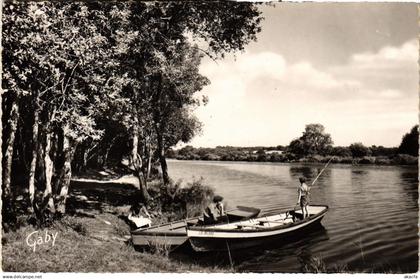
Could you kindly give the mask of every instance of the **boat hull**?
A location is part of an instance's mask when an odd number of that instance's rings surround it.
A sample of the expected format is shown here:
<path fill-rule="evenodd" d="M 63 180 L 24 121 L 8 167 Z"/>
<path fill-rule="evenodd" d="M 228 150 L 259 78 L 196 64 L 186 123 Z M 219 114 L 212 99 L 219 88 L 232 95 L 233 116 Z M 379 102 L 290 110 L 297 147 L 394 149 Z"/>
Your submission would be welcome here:
<path fill-rule="evenodd" d="M 248 248 L 257 246 L 266 245 L 275 241 L 278 242 L 297 237 L 321 226 L 321 221 L 325 215 L 329 207 L 324 207 L 326 209 L 304 220 L 299 220 L 286 225 L 276 226 L 269 228 L 265 228 L 245 231 L 241 232 L 240 230 L 217 229 L 213 230 L 208 229 L 190 228 L 188 231 L 189 241 L 193 249 L 198 252 L 231 250 Z"/>
<path fill-rule="evenodd" d="M 155 246 L 166 247 L 171 251 L 187 242 L 188 238 L 187 234 L 186 233 L 184 234 L 179 236 L 169 235 L 164 235 L 160 236 L 156 235 L 151 235 L 133 236 L 132 238 L 132 242 L 134 246 L 139 247 L 150 247 Z"/>
<path fill-rule="evenodd" d="M 194 224 L 198 222 L 200 218 L 190 218 L 190 219 L 159 225 L 144 229 L 138 229 L 131 232 L 131 240 L 133 245 L 137 247 L 149 247 L 154 246 L 165 247 L 171 251 L 187 242 L 188 238 L 187 231 L 187 224 Z M 228 211 L 229 220 L 244 220 L 256 217 L 260 213 L 259 209 L 249 207 L 239 206 L 236 208 Z"/>

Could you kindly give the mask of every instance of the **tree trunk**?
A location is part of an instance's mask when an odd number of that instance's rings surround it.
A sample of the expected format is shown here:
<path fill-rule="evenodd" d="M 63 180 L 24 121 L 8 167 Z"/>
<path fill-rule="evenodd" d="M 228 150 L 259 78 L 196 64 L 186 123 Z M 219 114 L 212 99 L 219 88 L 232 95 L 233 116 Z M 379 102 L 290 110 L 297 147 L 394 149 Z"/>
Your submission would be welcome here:
<path fill-rule="evenodd" d="M 88 153 L 86 149 L 84 148 L 83 147 L 82 159 L 82 163 L 81 170 L 82 172 L 86 172 L 87 168 L 88 157 Z"/>
<path fill-rule="evenodd" d="M 36 177 L 36 184 L 39 185 L 45 185 L 45 172 L 44 149 L 44 145 L 45 139 L 44 141 L 45 133 L 41 130 L 38 131 L 39 135 L 38 139 L 37 158 L 37 165 L 35 173 Z"/>
<path fill-rule="evenodd" d="M 58 213 L 63 214 L 65 213 L 65 209 L 66 201 L 70 184 L 72 171 L 71 167 L 71 163 L 74 151 L 74 148 L 72 140 L 68 135 L 68 129 L 69 128 L 65 127 L 63 133 L 64 138 L 63 139 L 63 149 L 64 163 L 62 168 L 60 174 L 61 179 L 59 184 L 60 190 L 59 194 L 57 198 L 56 207 Z"/>
<path fill-rule="evenodd" d="M 33 212 L 34 201 L 35 193 L 35 178 L 37 161 L 38 149 L 38 130 L 39 122 L 38 124 L 39 118 L 39 108 L 36 104 L 36 107 L 34 111 L 34 123 L 32 129 L 32 158 L 30 166 L 29 179 L 29 186 L 28 184 L 29 192 L 29 204 L 28 211 Z"/>
<path fill-rule="evenodd" d="M 163 135 L 162 133 L 158 131 L 157 135 L 158 139 L 158 154 L 162 172 L 162 174 L 164 185 L 168 185 L 169 184 L 170 180 L 168 173 L 168 168 L 165 155 L 164 142 Z"/>
<path fill-rule="evenodd" d="M 88 150 L 86 146 L 86 143 L 82 143 L 78 145 L 74 152 L 74 170 L 77 172 L 84 172 L 86 171 L 88 156 Z"/>
<path fill-rule="evenodd" d="M 148 141 L 147 145 L 148 153 L 148 157 L 147 170 L 146 179 L 150 179 L 151 169 L 151 168 L 153 157 L 152 147 L 151 146 L 150 141 Z"/>
<path fill-rule="evenodd" d="M 53 164 L 53 162 L 51 159 L 50 154 L 52 142 L 51 141 L 52 133 L 48 131 L 46 133 L 44 156 L 45 178 L 45 188 L 43 196 L 44 202 L 45 202 L 47 203 L 47 207 L 51 213 L 55 212 L 52 189 Z"/>
<path fill-rule="evenodd" d="M 8 121 L 9 131 L 9 136 L 6 141 L 6 150 L 4 155 L 3 178 L 3 198 L 10 198 L 11 194 L 11 173 L 13 154 L 14 148 L 14 144 L 16 133 L 19 116 L 19 111 L 18 98 L 17 96 L 13 103 L 11 108 L 10 117 Z"/>
<path fill-rule="evenodd" d="M 106 149 L 104 156 L 104 166 L 108 165 L 107 164 L 109 153 L 115 143 L 115 142 L 119 136 L 115 136 L 110 142 L 109 146 Z"/>
<path fill-rule="evenodd" d="M 147 190 L 147 182 L 144 178 L 144 175 L 142 169 L 143 163 L 141 157 L 138 152 L 139 132 L 138 125 L 138 121 L 135 121 L 135 123 L 133 126 L 132 133 L 132 145 L 131 160 L 131 164 L 134 169 L 134 173 L 136 177 L 137 177 L 139 181 L 139 185 L 142 199 L 147 202 L 150 198 L 150 197 Z"/>
<path fill-rule="evenodd" d="M 19 96 L 16 96 L 12 104 L 10 115 L 8 122 L 9 130 L 9 136 L 6 141 L 4 158 L 2 182 L 3 186 L 2 191 L 3 204 L 3 208 L 8 210 L 2 212 L 3 221 L 8 222 L 13 221 L 15 217 L 14 214 L 14 210 L 11 193 L 11 181 L 12 163 L 15 139 L 19 116 Z"/>

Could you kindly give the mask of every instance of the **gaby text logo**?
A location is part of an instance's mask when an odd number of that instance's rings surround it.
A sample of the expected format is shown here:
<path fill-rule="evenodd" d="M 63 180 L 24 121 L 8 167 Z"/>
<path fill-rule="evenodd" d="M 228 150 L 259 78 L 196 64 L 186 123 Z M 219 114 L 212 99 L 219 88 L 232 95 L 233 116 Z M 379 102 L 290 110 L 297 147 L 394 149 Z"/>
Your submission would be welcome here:
<path fill-rule="evenodd" d="M 37 246 L 51 243 L 54 247 L 58 232 L 49 234 L 47 229 L 44 235 L 42 232 L 36 231 L 33 232 L 28 235 L 26 239 L 26 244 L 33 249 L 33 252 L 37 251 L 36 250 Z"/>

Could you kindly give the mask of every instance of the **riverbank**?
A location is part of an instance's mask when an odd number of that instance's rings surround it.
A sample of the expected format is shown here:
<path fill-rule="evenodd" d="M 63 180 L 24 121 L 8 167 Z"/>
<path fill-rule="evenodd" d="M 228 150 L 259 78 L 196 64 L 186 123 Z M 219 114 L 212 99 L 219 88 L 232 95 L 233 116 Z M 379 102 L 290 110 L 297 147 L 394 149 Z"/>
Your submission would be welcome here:
<path fill-rule="evenodd" d="M 189 263 L 177 259 L 169 256 L 166 251 L 158 250 L 149 253 L 136 251 L 129 243 L 127 237 L 129 233 L 129 227 L 114 215 L 110 214 L 101 214 L 94 217 L 65 217 L 51 227 L 37 230 L 31 227 L 23 227 L 16 231 L 3 234 L 2 241 L 3 271 L 8 272 L 77 272 L 84 273 L 88 272 L 103 273 L 127 272 L 138 273 L 174 272 L 184 273 L 188 272 L 201 273 L 219 273 L 236 272 L 226 266 L 205 266 Z M 301 272 L 308 273 L 339 273 L 348 272 L 347 266 L 343 265 L 328 267 L 322 258 L 312 257 L 306 258 L 300 258 L 302 266 Z M 35 244 L 40 237 L 44 240 L 42 244 Z"/>
<path fill-rule="evenodd" d="M 157 252 L 144 253 L 136 251 L 129 243 L 129 227 L 115 215 L 105 213 L 90 217 L 66 217 L 49 228 L 37 229 L 29 226 L 23 227 L 14 232 L 4 233 L 2 240 L 3 271 L 10 272 L 142 272 L 226 272 L 229 270 L 218 268 L 204 267 L 171 259 L 167 255 Z M 34 244 L 40 236 L 43 242 L 39 244 Z"/>
<path fill-rule="evenodd" d="M 137 252 L 130 243 L 130 228 L 124 217 L 128 214 L 132 197 L 138 193 L 137 180 L 131 176 L 119 176 L 106 172 L 101 172 L 94 175 L 86 175 L 73 180 L 71 186 L 67 206 L 68 214 L 59 220 L 54 221 L 49 227 L 37 228 L 27 224 L 27 216 L 19 216 L 20 229 L 2 233 L 2 270 L 8 272 L 162 272 L 229 272 L 228 268 L 198 265 L 187 261 L 181 261 L 168 255 L 168 251 L 151 248 L 149 252 Z M 184 213 L 176 209 L 177 201 L 175 201 L 172 208 L 159 207 L 160 212 L 151 207 L 154 223 L 164 222 L 170 219 L 182 218 Z M 150 186 L 150 191 L 155 200 L 163 197 L 157 197 L 159 182 L 153 182 Z"/>
<path fill-rule="evenodd" d="M 178 155 L 170 157 L 171 159 L 182 160 L 192 160 L 215 161 L 228 161 L 251 162 L 270 162 L 293 163 L 327 163 L 332 157 L 331 163 L 340 164 L 363 165 L 384 165 L 388 166 L 395 165 L 418 165 L 418 157 L 405 154 L 399 154 L 392 156 L 365 156 L 361 157 L 339 156 L 325 156 L 317 155 L 300 158 L 292 154 L 282 154 L 274 153 L 272 154 L 246 154 L 227 156 L 219 156 L 214 154 L 202 156 L 196 154 L 182 155 Z"/>

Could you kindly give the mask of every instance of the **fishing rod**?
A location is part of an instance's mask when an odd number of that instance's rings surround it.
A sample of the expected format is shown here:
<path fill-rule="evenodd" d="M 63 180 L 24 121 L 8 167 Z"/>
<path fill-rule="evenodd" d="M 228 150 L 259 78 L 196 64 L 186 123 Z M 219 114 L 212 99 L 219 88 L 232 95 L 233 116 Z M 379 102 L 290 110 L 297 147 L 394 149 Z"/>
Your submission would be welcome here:
<path fill-rule="evenodd" d="M 265 211 L 263 215 L 260 216 L 264 216 L 268 214 L 272 211 L 274 212 L 274 211 L 290 209 L 292 207 L 283 207 L 281 208 L 276 208 L 268 209 L 270 208 L 264 209 L 261 210 L 264 211 Z M 314 180 L 311 184 L 312 187 L 324 171 L 328 166 L 334 157 L 331 157 L 327 163 Z M 293 210 L 295 209 L 297 205 L 296 204 L 293 208 Z"/>
<path fill-rule="evenodd" d="M 311 184 L 312 187 L 314 184 L 320 176 L 328 166 L 331 161 L 333 158 L 332 156 L 325 166 L 320 172 Z"/>

